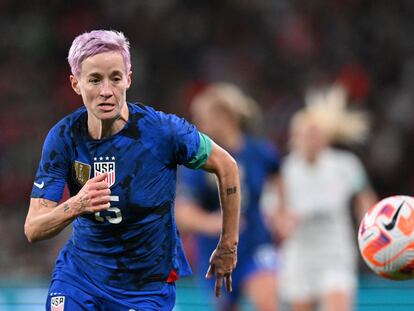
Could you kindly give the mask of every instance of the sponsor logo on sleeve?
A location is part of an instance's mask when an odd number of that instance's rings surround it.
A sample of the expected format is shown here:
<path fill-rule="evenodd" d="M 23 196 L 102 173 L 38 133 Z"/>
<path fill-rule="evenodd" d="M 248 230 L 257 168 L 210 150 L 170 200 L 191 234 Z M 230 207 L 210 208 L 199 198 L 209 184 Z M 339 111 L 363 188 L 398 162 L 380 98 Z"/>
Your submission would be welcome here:
<path fill-rule="evenodd" d="M 40 183 L 34 182 L 34 184 L 37 188 L 42 189 L 44 186 L 44 181 L 43 181 Z"/>

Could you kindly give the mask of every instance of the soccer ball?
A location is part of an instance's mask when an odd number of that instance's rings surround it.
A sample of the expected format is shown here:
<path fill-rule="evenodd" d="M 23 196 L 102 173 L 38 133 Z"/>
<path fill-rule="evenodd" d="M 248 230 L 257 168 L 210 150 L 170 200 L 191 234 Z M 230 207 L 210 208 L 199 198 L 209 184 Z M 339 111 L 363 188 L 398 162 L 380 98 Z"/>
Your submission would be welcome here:
<path fill-rule="evenodd" d="M 386 198 L 380 201 L 370 208 L 362 220 L 358 232 L 358 241 L 360 252 L 364 260 L 367 264 L 374 272 L 383 277 L 394 280 L 406 280 L 414 278 L 414 197 L 399 195 Z"/>

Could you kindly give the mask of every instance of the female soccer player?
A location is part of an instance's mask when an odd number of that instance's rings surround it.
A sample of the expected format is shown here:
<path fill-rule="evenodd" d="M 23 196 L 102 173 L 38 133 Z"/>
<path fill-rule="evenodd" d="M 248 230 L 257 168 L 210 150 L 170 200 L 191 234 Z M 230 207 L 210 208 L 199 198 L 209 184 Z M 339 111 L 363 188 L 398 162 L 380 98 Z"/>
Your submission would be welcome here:
<path fill-rule="evenodd" d="M 325 90 L 308 93 L 306 108 L 296 113 L 291 122 L 291 152 L 283 161 L 281 172 L 285 193 L 283 206 L 276 211 L 276 228 L 283 240 L 282 252 L 281 287 L 281 297 L 291 305 L 293 311 L 311 311 L 316 303 L 320 304 L 323 311 L 349 311 L 353 309 L 353 297 L 357 279 L 357 270 L 356 243 L 351 216 L 350 204 L 353 197 L 357 205 L 359 218 L 372 205 L 376 202 L 376 196 L 370 186 L 364 168 L 356 156 L 348 151 L 336 149 L 331 146 L 336 143 L 347 144 L 361 141 L 365 138 L 368 128 L 366 119 L 362 114 L 346 110 L 346 94 L 343 88 L 335 86 Z"/>
<path fill-rule="evenodd" d="M 193 100 L 191 107 L 192 118 L 196 125 L 232 154 L 239 166 L 241 182 L 241 220 L 238 265 L 233 275 L 233 292 L 218 304 L 219 310 L 239 310 L 241 297 L 248 297 L 255 309 L 261 311 L 276 310 L 277 306 L 276 279 L 276 254 L 268 231 L 263 220 L 259 204 L 264 183 L 271 181 L 275 182 L 279 166 L 277 153 L 271 145 L 246 133 L 247 127 L 252 123 L 257 107 L 253 101 L 234 85 L 226 83 L 216 83 L 209 86 Z M 184 169 L 180 172 L 179 187 L 176 211 L 177 223 L 183 231 L 196 233 L 198 254 L 197 258 L 198 274 L 203 277 L 203 272 L 208 265 L 207 254 L 212 251 L 219 238 L 221 228 L 220 213 L 220 205 L 214 176 L 203 172 Z"/>
<path fill-rule="evenodd" d="M 190 124 L 174 115 L 168 115 L 141 104 L 133 104 L 126 101 L 126 93 L 131 84 L 131 67 L 129 43 L 121 32 L 99 30 L 84 33 L 75 38 L 69 51 L 68 59 L 71 69 L 70 81 L 73 89 L 82 99 L 84 106 L 59 121 L 49 132 L 44 143 L 41 160 L 35 179 L 25 226 L 25 234 L 30 242 L 51 238 L 73 222 L 73 234 L 60 253 L 53 273 L 45 310 L 172 310 L 175 303 L 175 282 L 179 277 L 190 273 L 175 223 L 173 210 L 175 194 L 177 165 L 184 165 L 193 169 L 200 168 L 216 173 L 223 212 L 223 229 L 220 240 L 211 257 L 208 276 L 216 276 L 216 295 L 220 294 L 223 280 L 231 291 L 231 274 L 236 264 L 240 194 L 237 164 L 229 154 Z M 71 195 L 70 199 L 59 203 L 66 183 Z"/>

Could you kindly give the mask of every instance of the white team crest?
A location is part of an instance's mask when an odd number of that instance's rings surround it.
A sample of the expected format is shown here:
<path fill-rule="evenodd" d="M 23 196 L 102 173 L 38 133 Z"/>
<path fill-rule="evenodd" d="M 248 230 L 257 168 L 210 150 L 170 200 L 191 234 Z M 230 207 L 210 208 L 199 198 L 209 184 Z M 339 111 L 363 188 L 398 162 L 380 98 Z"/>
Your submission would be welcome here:
<path fill-rule="evenodd" d="M 51 311 L 64 311 L 65 297 L 66 296 L 56 296 L 51 298 Z"/>
<path fill-rule="evenodd" d="M 95 177 L 99 175 L 104 173 L 108 173 L 108 177 L 104 180 L 108 183 L 108 187 L 111 187 L 115 182 L 115 157 L 111 156 L 113 157 L 95 157 L 94 160 L 94 171 Z M 111 160 L 113 161 L 108 161 Z"/>

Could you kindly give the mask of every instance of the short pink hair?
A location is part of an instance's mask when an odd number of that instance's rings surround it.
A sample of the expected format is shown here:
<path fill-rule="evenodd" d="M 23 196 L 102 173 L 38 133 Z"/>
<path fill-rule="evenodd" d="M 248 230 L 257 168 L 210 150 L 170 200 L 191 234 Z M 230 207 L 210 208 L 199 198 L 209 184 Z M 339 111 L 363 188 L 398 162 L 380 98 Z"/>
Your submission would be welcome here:
<path fill-rule="evenodd" d="M 127 39 L 122 32 L 110 30 L 93 30 L 95 31 L 86 32 L 76 37 L 73 42 L 69 50 L 68 61 L 73 75 L 78 78 L 81 73 L 81 63 L 87 58 L 101 53 L 110 52 L 119 52 L 124 60 L 125 67 L 127 74 L 131 69 L 130 46 L 128 39 Z"/>

